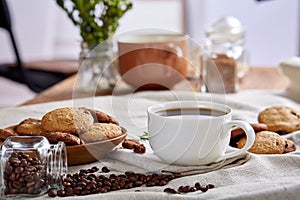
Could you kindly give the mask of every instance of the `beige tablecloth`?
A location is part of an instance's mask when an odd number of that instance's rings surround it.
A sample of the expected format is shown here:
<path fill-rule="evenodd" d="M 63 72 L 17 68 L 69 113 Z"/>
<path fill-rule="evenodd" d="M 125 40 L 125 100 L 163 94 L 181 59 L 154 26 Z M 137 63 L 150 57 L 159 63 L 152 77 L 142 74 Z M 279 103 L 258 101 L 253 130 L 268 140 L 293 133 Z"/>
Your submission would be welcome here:
<path fill-rule="evenodd" d="M 221 165 L 215 165 L 216 168 L 206 167 L 202 168 L 196 167 L 192 173 L 186 173 L 191 175 L 173 180 L 163 187 L 142 187 L 94 195 L 73 197 L 66 197 L 66 199 L 177 199 L 292 199 L 299 199 L 300 195 L 300 132 L 295 132 L 286 136 L 294 141 L 297 145 L 298 150 L 296 152 L 283 155 L 262 155 L 246 154 L 242 157 Z M 175 92 L 165 91 L 159 92 L 144 92 L 123 96 L 106 96 L 102 97 L 78 99 L 73 101 L 63 101 L 16 108 L 9 108 L 0 110 L 0 128 L 5 127 L 16 123 L 27 117 L 35 117 L 39 118 L 46 112 L 52 109 L 59 107 L 71 106 L 80 107 L 84 106 L 101 110 L 115 116 L 122 126 L 126 127 L 129 133 L 129 137 L 138 139 L 147 129 L 147 115 L 146 111 L 147 107 L 158 102 L 178 100 L 211 100 L 226 104 L 233 108 L 233 119 L 238 119 L 245 120 L 249 122 L 257 122 L 257 116 L 260 111 L 267 107 L 274 105 L 285 105 L 293 107 L 300 110 L 300 104 L 281 96 L 280 93 L 264 91 L 250 91 L 227 95 L 216 95 L 186 92 Z M 99 167 L 106 166 L 112 169 L 112 173 L 121 173 L 127 170 L 144 172 L 150 170 L 164 168 L 171 169 L 172 171 L 181 170 L 184 172 L 192 168 L 184 168 L 176 166 L 165 166 L 151 151 L 146 141 L 148 154 L 141 156 L 125 150 L 119 149 L 113 151 L 104 158 L 97 162 L 91 164 L 73 167 L 68 168 L 71 174 L 82 168 L 88 168 L 95 165 Z M 205 184 L 212 183 L 217 187 L 205 193 L 200 192 L 196 192 L 180 195 L 172 195 L 164 193 L 163 189 L 167 187 L 177 188 L 181 185 L 193 185 L 196 181 Z M 41 199 L 48 198 L 47 196 L 43 196 L 36 199 Z M 137 188 L 139 192 L 135 191 Z"/>

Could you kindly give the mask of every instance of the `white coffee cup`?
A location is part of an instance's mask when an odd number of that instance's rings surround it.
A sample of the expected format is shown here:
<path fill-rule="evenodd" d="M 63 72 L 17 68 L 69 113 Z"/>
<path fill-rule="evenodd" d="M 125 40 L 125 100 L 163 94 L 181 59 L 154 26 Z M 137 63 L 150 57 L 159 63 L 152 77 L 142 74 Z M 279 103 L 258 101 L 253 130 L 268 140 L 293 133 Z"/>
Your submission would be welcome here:
<path fill-rule="evenodd" d="M 255 133 L 250 124 L 245 122 L 236 120 L 232 121 L 231 119 L 232 109 L 228 106 L 212 102 L 196 101 L 174 101 L 153 105 L 148 108 L 148 124 L 149 140 L 151 147 L 156 155 L 162 160 L 169 164 L 188 165 L 203 165 L 240 155 L 246 151 L 253 145 L 255 138 Z M 225 152 L 229 145 L 230 139 L 230 130 L 235 126 L 240 127 L 245 131 L 247 138 L 246 143 L 242 149 L 237 149 L 229 153 Z"/>

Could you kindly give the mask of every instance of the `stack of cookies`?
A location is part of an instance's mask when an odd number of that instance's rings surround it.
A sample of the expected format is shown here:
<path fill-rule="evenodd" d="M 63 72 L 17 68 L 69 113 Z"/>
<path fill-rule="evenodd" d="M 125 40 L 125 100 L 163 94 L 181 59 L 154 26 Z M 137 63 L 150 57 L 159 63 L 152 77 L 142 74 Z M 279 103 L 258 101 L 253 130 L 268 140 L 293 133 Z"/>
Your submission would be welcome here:
<path fill-rule="evenodd" d="M 260 154 L 280 154 L 292 152 L 296 150 L 296 144 L 292 141 L 281 136 L 295 131 L 300 130 L 300 112 L 292 108 L 285 106 L 273 106 L 266 109 L 259 113 L 258 118 L 258 124 L 251 124 L 253 128 L 256 133 L 255 141 L 253 145 L 248 151 L 253 153 Z M 235 128 L 231 133 L 231 138 L 230 145 L 241 149 L 245 145 L 246 139 L 244 131 L 239 128 Z"/>
<path fill-rule="evenodd" d="M 115 119 L 103 112 L 95 110 L 84 108 L 73 108 L 69 107 L 65 108 L 59 108 L 51 111 L 47 113 L 40 119 L 27 118 L 17 125 L 5 128 L 0 130 L 0 138 L 2 141 L 11 136 L 43 136 L 47 138 L 50 143 L 56 143 L 59 141 L 63 141 L 67 145 L 79 145 L 85 143 L 90 143 L 103 140 L 117 137 L 123 134 L 124 130 L 120 127 Z"/>

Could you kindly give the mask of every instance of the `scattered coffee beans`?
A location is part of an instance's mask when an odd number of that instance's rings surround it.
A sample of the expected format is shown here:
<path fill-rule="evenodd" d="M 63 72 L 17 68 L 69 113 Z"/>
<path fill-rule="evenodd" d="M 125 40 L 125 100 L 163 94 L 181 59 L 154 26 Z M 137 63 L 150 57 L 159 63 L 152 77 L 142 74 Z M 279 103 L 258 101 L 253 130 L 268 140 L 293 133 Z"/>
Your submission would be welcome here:
<path fill-rule="evenodd" d="M 52 183 L 52 177 L 46 174 L 46 166 L 37 157 L 33 157 L 28 154 L 21 152 L 13 152 L 5 164 L 3 175 L 4 182 L 5 188 L 4 193 L 5 195 L 24 194 L 34 195 L 39 194 L 47 189 L 47 185 Z"/>
<path fill-rule="evenodd" d="M 117 174 L 111 174 L 107 176 L 102 175 L 104 174 L 97 175 L 93 174 L 99 170 L 97 167 L 94 167 L 90 169 L 83 169 L 78 172 L 80 173 L 71 174 L 67 174 L 63 180 L 64 190 L 53 191 L 49 191 L 48 194 L 49 197 L 53 197 L 57 196 L 62 197 L 80 195 L 86 195 L 100 193 L 105 193 L 111 191 L 123 189 L 128 189 L 141 186 L 145 184 L 147 187 L 158 186 L 163 186 L 167 184 L 170 180 L 181 177 L 181 173 L 167 174 L 155 174 L 157 173 L 147 175 L 140 173 L 136 173 L 132 171 L 127 171 L 123 174 L 115 175 Z M 106 166 L 101 169 L 102 172 L 108 172 L 110 171 Z"/>
<path fill-rule="evenodd" d="M 207 189 L 211 189 L 215 187 L 213 184 L 209 184 L 204 187 L 198 182 L 193 186 L 189 186 L 189 185 L 184 186 L 180 186 L 177 191 L 175 189 L 171 188 L 166 188 L 164 191 L 164 192 L 172 194 L 180 194 L 185 193 L 194 192 L 198 190 L 203 191 L 201 192 L 205 192 L 209 190 Z"/>

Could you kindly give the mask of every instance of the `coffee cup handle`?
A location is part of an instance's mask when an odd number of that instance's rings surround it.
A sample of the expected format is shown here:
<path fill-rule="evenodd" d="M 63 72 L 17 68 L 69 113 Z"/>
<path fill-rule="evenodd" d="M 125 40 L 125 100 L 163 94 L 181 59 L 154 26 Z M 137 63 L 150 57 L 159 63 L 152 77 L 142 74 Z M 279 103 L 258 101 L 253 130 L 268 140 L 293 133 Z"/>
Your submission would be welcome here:
<path fill-rule="evenodd" d="M 245 121 L 233 120 L 235 121 L 231 121 L 224 123 L 223 134 L 224 138 L 232 128 L 232 127 L 237 126 L 243 129 L 245 133 L 247 138 L 246 143 L 242 148 L 229 153 L 226 153 L 218 158 L 218 161 L 234 157 L 240 155 L 249 149 L 253 144 L 255 140 L 255 133 L 252 127 L 249 123 L 243 122 Z"/>

